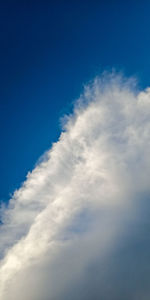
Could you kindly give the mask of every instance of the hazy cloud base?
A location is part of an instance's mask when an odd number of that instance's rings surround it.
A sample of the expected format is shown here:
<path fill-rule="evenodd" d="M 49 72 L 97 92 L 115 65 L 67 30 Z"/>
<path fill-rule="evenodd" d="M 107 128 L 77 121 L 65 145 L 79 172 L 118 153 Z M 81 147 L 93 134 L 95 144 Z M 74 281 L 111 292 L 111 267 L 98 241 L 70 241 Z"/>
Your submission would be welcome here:
<path fill-rule="evenodd" d="M 150 88 L 141 92 L 137 91 L 133 79 L 127 80 L 118 75 L 108 74 L 96 79 L 85 87 L 84 92 L 76 104 L 73 114 L 66 118 L 64 129 L 59 140 L 45 155 L 43 160 L 32 172 L 28 174 L 27 179 L 19 190 L 15 192 L 7 208 L 3 207 L 1 211 L 3 224 L 1 228 L 0 253 L 1 262 L 0 267 L 0 300 L 57 300 L 70 299 L 74 300 L 103 299 L 109 300 L 132 299 L 150 299 L 150 286 L 149 282 L 150 272 L 149 260 L 150 256 L 150 241 L 149 237 L 150 225 L 150 206 L 149 202 L 150 190 L 149 182 L 150 178 Z"/>

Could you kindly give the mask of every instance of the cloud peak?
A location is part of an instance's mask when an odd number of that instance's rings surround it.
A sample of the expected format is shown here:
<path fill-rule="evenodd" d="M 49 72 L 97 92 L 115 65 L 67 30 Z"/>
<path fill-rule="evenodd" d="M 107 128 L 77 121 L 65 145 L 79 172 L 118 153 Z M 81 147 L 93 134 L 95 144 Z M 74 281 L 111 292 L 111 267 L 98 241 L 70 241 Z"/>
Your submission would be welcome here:
<path fill-rule="evenodd" d="M 27 177 L 20 189 L 15 192 L 7 208 L 2 209 L 1 241 L 0 248 L 1 253 L 0 276 L 0 296 L 1 300 L 16 299 L 42 300 L 63 299 L 98 299 L 105 296 L 106 299 L 120 299 L 120 294 L 126 289 L 121 280 L 119 288 L 114 289 L 115 283 L 118 279 L 117 275 L 112 276 L 111 266 L 118 268 L 118 273 L 125 269 L 123 261 L 120 270 L 116 258 L 112 262 L 112 253 L 118 253 L 121 260 L 120 240 L 123 245 L 133 237 L 137 240 L 137 233 L 133 232 L 131 225 L 142 227 L 143 214 L 135 207 L 140 207 L 141 203 L 137 197 L 149 192 L 150 164 L 149 156 L 150 150 L 150 87 L 140 93 L 135 87 L 134 79 L 127 80 L 118 74 L 111 73 L 97 78 L 86 86 L 82 95 L 76 103 L 73 114 L 68 116 L 59 139 L 45 155 L 43 159 Z M 137 293 L 143 294 L 143 284 L 134 292 L 134 279 L 133 286 L 129 284 L 127 293 L 129 298 L 136 299 Z M 132 253 L 135 246 L 129 245 L 127 263 L 131 258 L 136 273 L 136 267 Z M 146 286 L 144 300 L 150 292 Z M 76 298 L 74 298 L 74 290 L 78 287 Z M 97 269 L 97 280 L 93 275 Z M 139 272 L 136 279 L 141 280 Z M 142 262 L 146 267 L 147 260 Z M 142 205 L 147 205 L 145 199 Z M 131 235 L 127 233 L 130 227 Z M 121 238 L 122 233 L 124 237 L 123 242 Z M 88 294 L 85 289 L 89 289 Z"/>

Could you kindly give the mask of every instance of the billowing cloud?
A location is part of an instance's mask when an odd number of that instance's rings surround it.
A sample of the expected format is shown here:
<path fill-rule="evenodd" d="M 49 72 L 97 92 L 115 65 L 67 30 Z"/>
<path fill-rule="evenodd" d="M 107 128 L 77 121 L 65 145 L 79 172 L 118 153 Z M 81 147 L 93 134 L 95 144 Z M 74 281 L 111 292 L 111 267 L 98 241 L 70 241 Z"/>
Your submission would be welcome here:
<path fill-rule="evenodd" d="M 84 92 L 76 103 L 73 114 L 65 118 L 64 128 L 58 142 L 45 154 L 43 159 L 27 177 L 21 188 L 15 192 L 7 208 L 2 207 L 1 212 L 2 219 L 0 247 L 0 300 L 7 300 L 57 300 L 70 299 L 75 300 L 118 299 L 149 299 L 150 294 L 149 281 L 150 270 L 149 266 L 150 250 L 149 234 L 150 224 L 149 218 L 150 208 L 149 202 L 150 188 L 150 157 L 150 88 L 140 92 L 135 88 L 134 80 L 126 80 L 120 76 L 111 74 L 96 79 L 84 88 Z"/>

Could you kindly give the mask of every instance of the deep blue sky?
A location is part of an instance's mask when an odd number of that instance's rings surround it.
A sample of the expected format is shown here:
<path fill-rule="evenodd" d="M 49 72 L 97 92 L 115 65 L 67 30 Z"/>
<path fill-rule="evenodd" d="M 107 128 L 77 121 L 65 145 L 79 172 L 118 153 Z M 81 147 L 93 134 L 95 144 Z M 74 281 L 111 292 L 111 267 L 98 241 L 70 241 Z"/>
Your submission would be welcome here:
<path fill-rule="evenodd" d="M 7 200 L 10 193 L 24 181 L 27 171 L 31 170 L 39 157 L 45 150 L 49 148 L 52 142 L 57 140 L 60 131 L 59 118 L 71 109 L 71 102 L 77 98 L 82 90 L 82 85 L 104 70 L 114 67 L 118 70 L 122 70 L 127 75 L 136 75 L 142 87 L 150 85 L 150 1 L 121 1 L 110 0 L 96 1 L 77 1 L 50 0 L 6 1 L 0 1 L 0 20 L 1 24 L 0 37 L 0 70 L 1 82 L 0 105 L 0 165 L 1 169 L 0 188 L 0 200 Z"/>

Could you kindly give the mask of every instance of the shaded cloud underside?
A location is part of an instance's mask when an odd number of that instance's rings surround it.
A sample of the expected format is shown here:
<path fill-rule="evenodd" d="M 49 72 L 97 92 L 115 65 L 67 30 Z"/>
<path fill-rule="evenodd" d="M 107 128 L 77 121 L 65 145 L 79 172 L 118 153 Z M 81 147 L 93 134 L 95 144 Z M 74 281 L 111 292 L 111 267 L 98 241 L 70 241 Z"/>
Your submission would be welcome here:
<path fill-rule="evenodd" d="M 149 237 L 150 223 L 149 219 L 150 207 L 149 203 L 150 153 L 150 88 L 140 92 L 136 91 L 133 80 L 127 80 L 117 75 L 111 74 L 96 79 L 90 84 L 86 86 L 83 94 L 77 102 L 73 114 L 68 117 L 59 141 L 46 153 L 42 162 L 30 173 L 20 189 L 15 192 L 7 208 L 2 207 L 2 218 L 0 250 L 1 255 L 0 274 L 0 300 L 26 300 L 57 300 L 70 299 L 74 300 L 103 299 L 109 300 L 132 299 L 149 299 L 150 294 L 149 281 L 150 270 L 149 265 L 150 248 Z"/>

